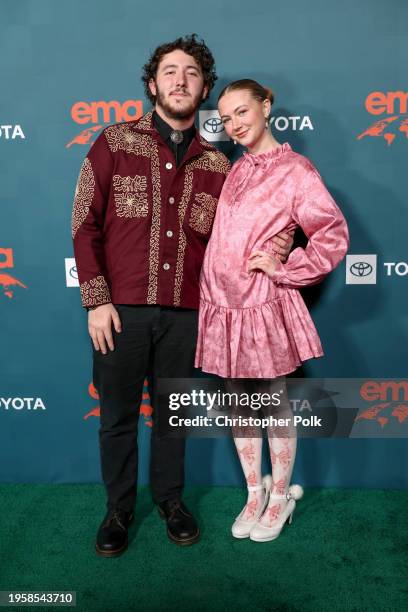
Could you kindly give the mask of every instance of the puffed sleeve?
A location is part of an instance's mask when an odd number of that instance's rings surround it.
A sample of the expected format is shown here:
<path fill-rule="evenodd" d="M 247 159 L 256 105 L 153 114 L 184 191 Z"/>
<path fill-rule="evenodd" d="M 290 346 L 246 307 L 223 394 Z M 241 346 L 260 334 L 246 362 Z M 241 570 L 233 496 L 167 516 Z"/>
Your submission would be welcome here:
<path fill-rule="evenodd" d="M 86 307 L 102 305 L 111 301 L 109 283 L 106 272 L 103 238 L 103 225 L 108 201 L 113 169 L 113 159 L 103 132 L 92 146 L 81 167 L 76 188 L 72 216 L 72 235 L 74 246 L 74 251 L 78 274 L 82 303 Z"/>
<path fill-rule="evenodd" d="M 293 288 L 297 288 L 318 283 L 341 262 L 347 251 L 349 244 L 349 237 L 347 223 L 342 213 L 326 188 L 320 175 L 309 161 L 303 179 L 296 193 L 292 213 L 294 220 L 302 229 L 308 239 L 308 243 L 305 249 L 298 247 L 291 252 L 285 264 L 278 262 L 276 269 L 271 279 L 278 284 Z"/>

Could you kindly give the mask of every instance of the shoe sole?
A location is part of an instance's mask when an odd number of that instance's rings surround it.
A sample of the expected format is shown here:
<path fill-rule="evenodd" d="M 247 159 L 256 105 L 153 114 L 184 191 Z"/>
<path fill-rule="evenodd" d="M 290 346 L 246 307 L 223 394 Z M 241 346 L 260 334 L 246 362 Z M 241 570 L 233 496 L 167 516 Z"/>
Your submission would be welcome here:
<path fill-rule="evenodd" d="M 249 538 L 249 534 L 245 535 L 236 535 L 233 533 L 232 532 L 232 536 L 237 539 L 245 539 Z"/>
<path fill-rule="evenodd" d="M 259 543 L 272 541 L 278 538 L 280 534 L 279 534 L 269 538 L 268 537 L 263 539 L 259 538 L 255 538 L 250 536 L 250 540 L 256 542 L 261 542 Z"/>
<path fill-rule="evenodd" d="M 185 539 L 181 540 L 176 538 L 170 533 L 168 529 L 167 530 L 168 539 L 180 546 L 188 546 L 193 544 L 197 542 L 200 538 L 200 532 L 197 532 L 193 537 L 189 539 Z"/>
<path fill-rule="evenodd" d="M 128 547 L 128 543 L 126 541 L 126 544 L 121 548 L 116 550 L 110 551 L 105 551 L 99 548 L 98 545 L 95 545 L 95 550 L 98 555 L 104 557 L 114 557 L 119 556 L 124 552 L 126 551 Z"/>
<path fill-rule="evenodd" d="M 188 539 L 179 539 L 173 536 L 167 527 L 167 535 L 170 541 L 180 546 L 188 546 L 193 544 L 197 542 L 200 538 L 200 533 L 198 530 L 195 535 Z M 158 511 L 159 515 L 162 520 L 166 520 L 166 517 L 162 510 L 158 507 Z"/>
<path fill-rule="evenodd" d="M 250 537 L 250 528 L 246 534 L 235 534 L 233 530 L 234 529 L 231 529 L 231 533 L 234 538 L 239 539 L 245 539 Z M 256 525 L 256 521 L 252 524 L 251 528 L 255 526 Z"/>
<path fill-rule="evenodd" d="M 289 523 L 290 517 L 288 517 L 285 522 L 282 528 L 279 532 L 280 533 L 275 534 L 271 537 L 266 536 L 265 538 L 258 538 L 249 536 L 251 540 L 251 541 L 260 542 L 267 542 L 272 541 L 278 538 L 280 535 L 285 525 L 291 525 L 290 521 Z"/>

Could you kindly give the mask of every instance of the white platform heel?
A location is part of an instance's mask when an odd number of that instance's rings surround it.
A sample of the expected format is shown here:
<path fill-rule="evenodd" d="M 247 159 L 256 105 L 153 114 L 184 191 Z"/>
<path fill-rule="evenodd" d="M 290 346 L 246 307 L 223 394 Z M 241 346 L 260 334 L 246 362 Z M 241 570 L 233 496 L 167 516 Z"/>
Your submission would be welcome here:
<path fill-rule="evenodd" d="M 240 517 L 244 514 L 246 506 L 245 507 L 235 521 L 231 529 L 233 537 L 241 539 L 249 537 L 252 528 L 256 525 L 258 520 L 262 515 L 268 505 L 270 489 L 272 484 L 272 480 L 271 476 L 265 476 L 262 481 L 262 484 L 254 486 L 248 486 L 247 491 L 256 491 L 264 489 L 265 495 L 264 502 L 259 510 L 255 514 L 252 520 L 245 520 Z"/>
<path fill-rule="evenodd" d="M 272 527 L 268 527 L 258 522 L 252 528 L 249 535 L 250 539 L 257 542 L 264 542 L 276 539 L 280 534 L 285 524 L 286 523 L 291 524 L 293 515 L 296 505 L 296 501 L 300 499 L 303 495 L 303 488 L 299 485 L 293 485 L 289 487 L 288 493 L 283 495 L 273 494 L 269 494 L 269 501 L 276 500 L 286 500 L 287 502 L 274 526 Z"/>

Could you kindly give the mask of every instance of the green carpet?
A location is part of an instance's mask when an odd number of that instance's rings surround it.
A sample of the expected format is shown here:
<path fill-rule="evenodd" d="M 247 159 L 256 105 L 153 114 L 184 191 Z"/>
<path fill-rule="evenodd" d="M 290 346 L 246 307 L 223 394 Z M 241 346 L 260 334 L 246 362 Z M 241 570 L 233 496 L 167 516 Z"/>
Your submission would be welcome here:
<path fill-rule="evenodd" d="M 309 489 L 297 506 L 291 526 L 287 526 L 276 541 L 262 544 L 233 538 L 230 534 L 231 521 L 244 504 L 244 490 L 233 488 L 188 488 L 184 499 L 202 525 L 202 539 L 198 544 L 182 548 L 167 540 L 164 524 L 153 507 L 147 487 L 140 491 L 135 520 L 131 528 L 129 550 L 119 558 L 108 559 L 98 557 L 93 549 L 96 530 L 104 512 L 104 491 L 99 485 L 1 485 L 0 490 L 0 590 L 75 590 L 77 594 L 77 609 L 88 611 L 146 610 L 241 611 L 391 611 L 408 610 L 408 491 Z"/>

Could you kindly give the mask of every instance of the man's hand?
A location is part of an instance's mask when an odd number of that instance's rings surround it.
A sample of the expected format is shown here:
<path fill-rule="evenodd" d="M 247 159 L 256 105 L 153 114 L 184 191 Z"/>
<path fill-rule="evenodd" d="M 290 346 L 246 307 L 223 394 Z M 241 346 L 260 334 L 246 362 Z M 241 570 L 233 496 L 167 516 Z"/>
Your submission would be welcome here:
<path fill-rule="evenodd" d="M 103 354 L 107 353 L 106 343 L 112 352 L 114 347 L 112 332 L 112 322 L 116 332 L 121 333 L 121 323 L 118 312 L 113 305 L 110 303 L 99 306 L 94 309 L 89 311 L 88 316 L 88 328 L 95 350 L 100 350 Z"/>
<path fill-rule="evenodd" d="M 252 252 L 248 259 L 249 263 L 248 268 L 248 272 L 255 270 L 261 270 L 267 274 L 268 276 L 272 276 L 276 268 L 277 259 L 269 253 L 261 250 Z"/>
<path fill-rule="evenodd" d="M 292 248 L 294 240 L 293 237 L 294 231 L 289 232 L 291 233 L 281 232 L 272 238 L 272 247 L 276 258 L 285 263 Z"/>

